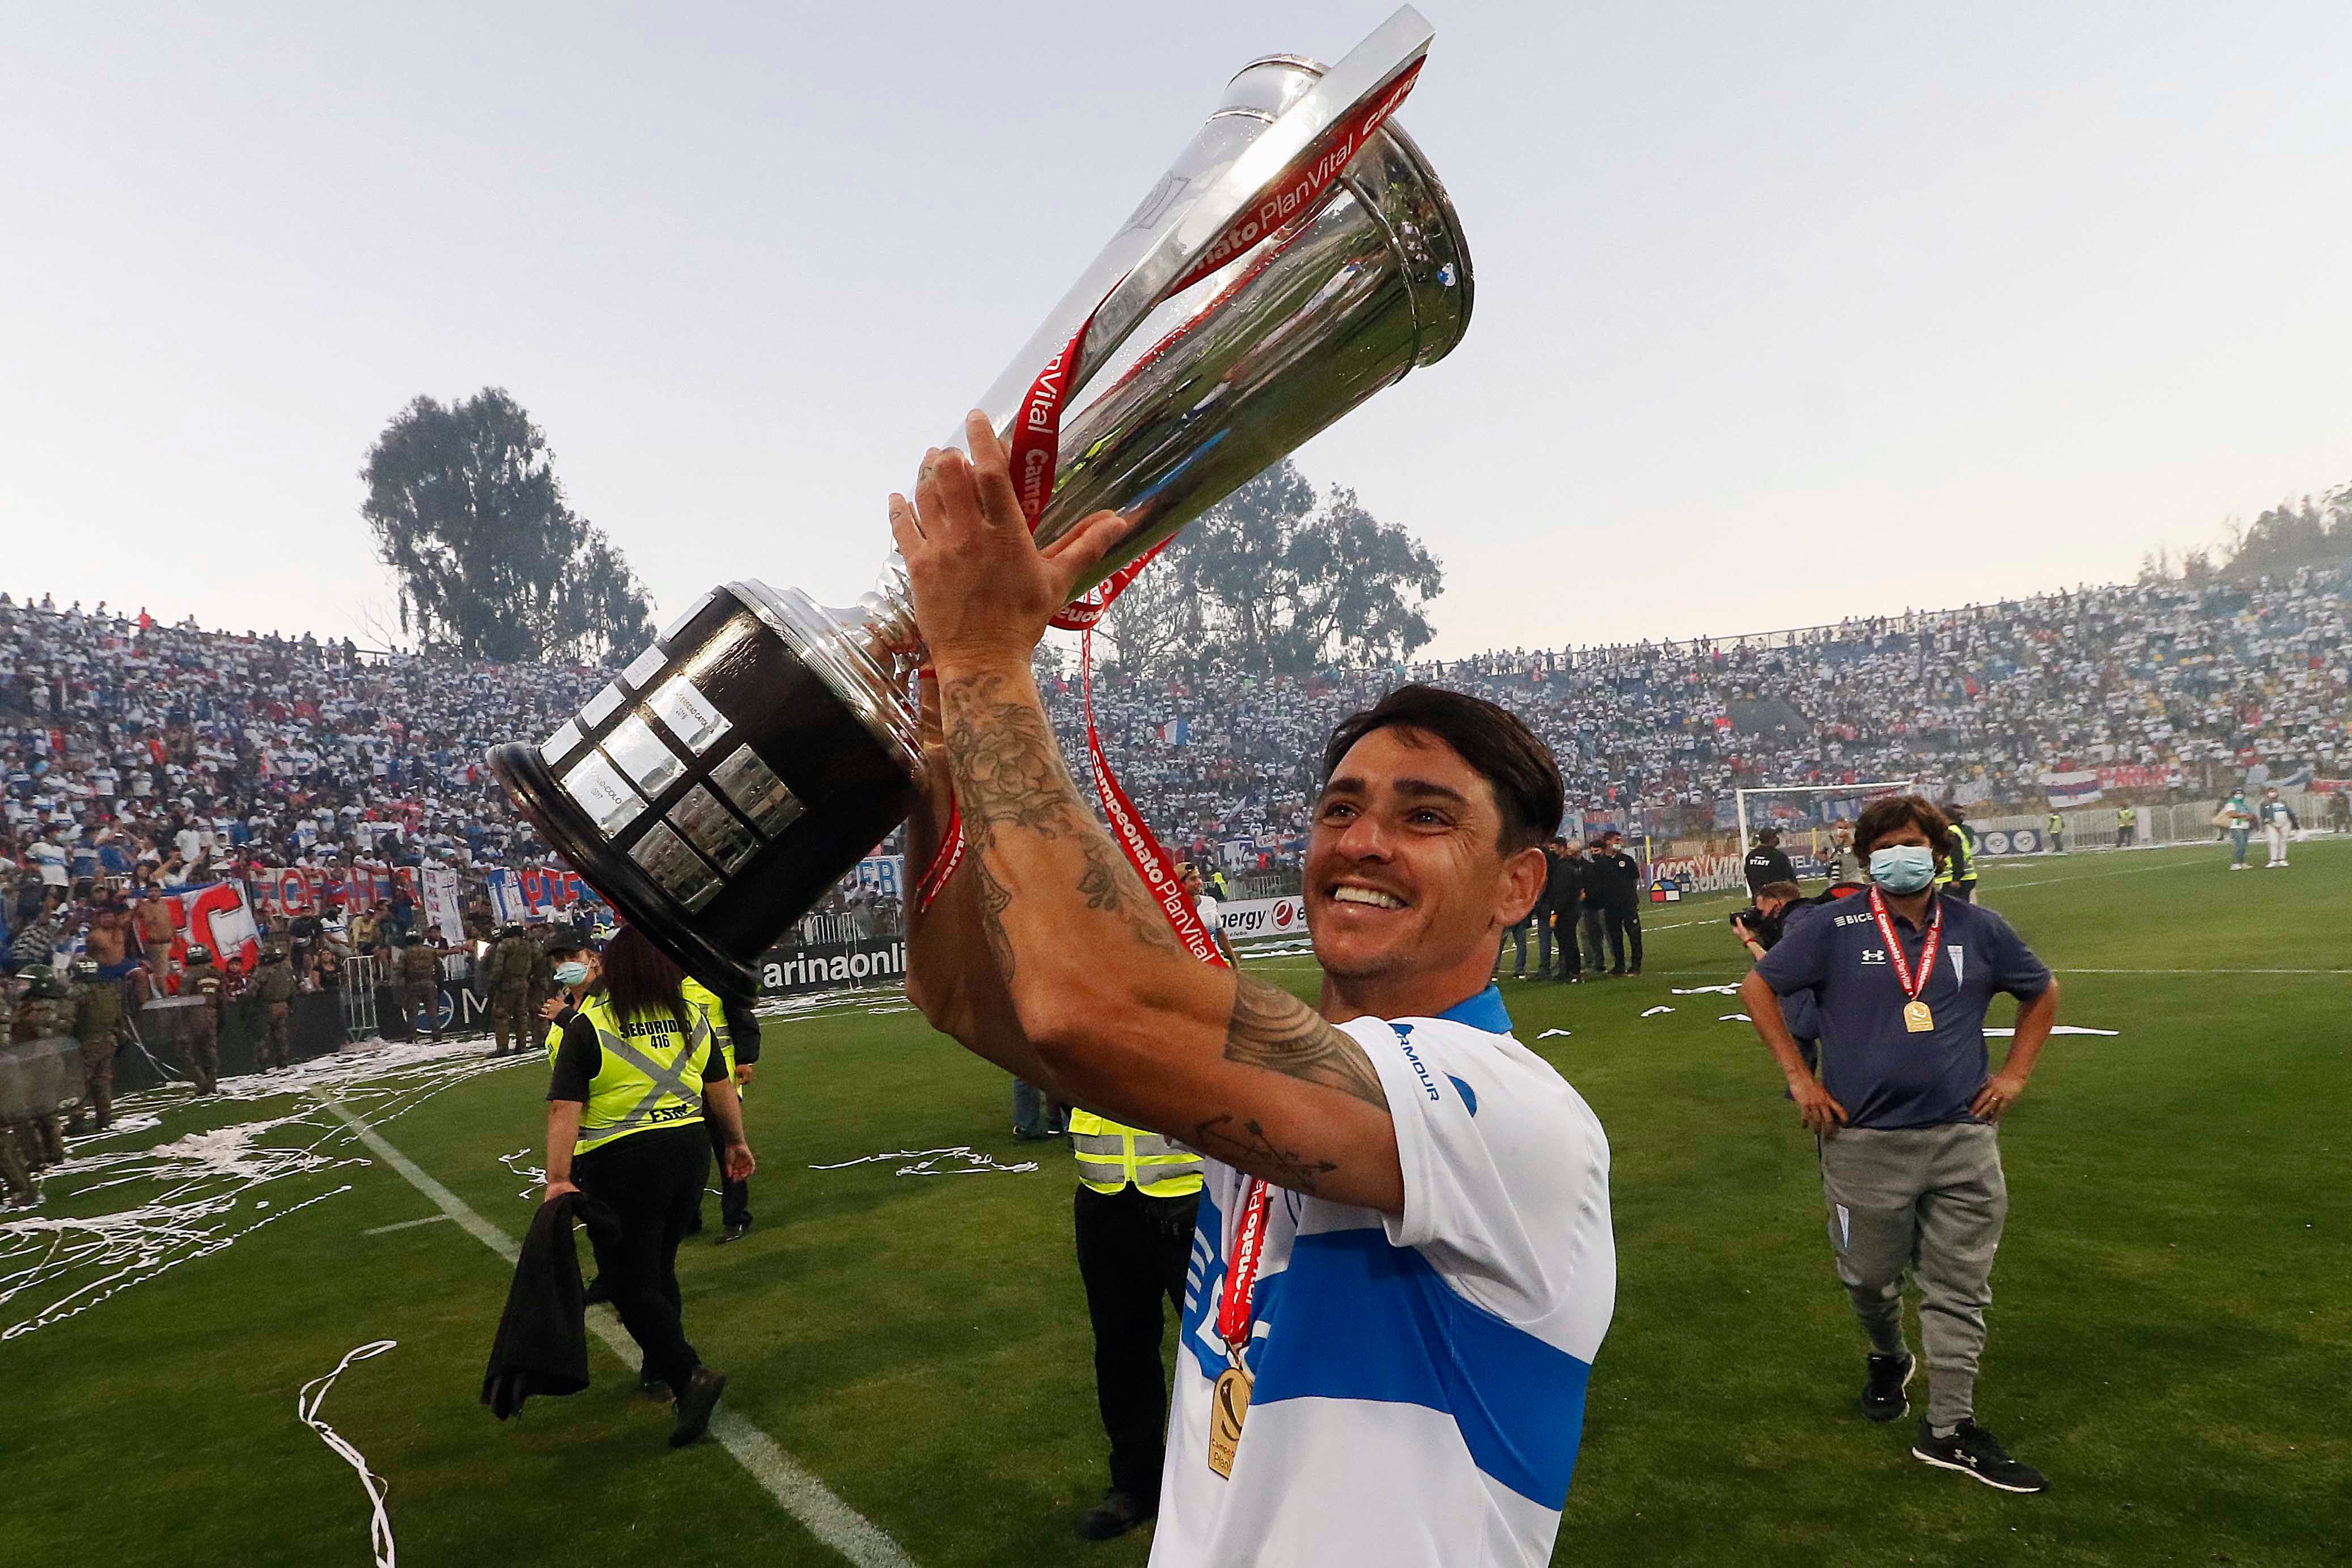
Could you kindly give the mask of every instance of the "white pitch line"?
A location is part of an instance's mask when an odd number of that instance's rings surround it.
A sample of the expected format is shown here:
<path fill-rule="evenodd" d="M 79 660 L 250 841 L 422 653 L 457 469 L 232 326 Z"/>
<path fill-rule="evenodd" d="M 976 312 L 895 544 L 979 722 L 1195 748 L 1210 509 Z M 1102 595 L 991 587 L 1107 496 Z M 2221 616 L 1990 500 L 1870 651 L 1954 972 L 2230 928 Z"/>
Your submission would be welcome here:
<path fill-rule="evenodd" d="M 429 1216 L 373 1227 L 363 1231 L 362 1235 L 373 1237 L 448 1221 L 452 1216 L 446 1214 L 438 1214 Z"/>
<path fill-rule="evenodd" d="M 822 1481 L 740 1415 L 723 1408 L 714 1414 L 709 1430 L 723 1448 L 794 1518 L 822 1542 L 861 1568 L 915 1568 L 911 1560 L 887 1533 L 837 1497 Z M 448 1217 L 510 1264 L 519 1258 L 520 1245 L 415 1164 L 334 1098 L 320 1095 L 328 1109 L 352 1130 L 362 1144 L 434 1203 Z M 586 1323 L 628 1369 L 636 1367 L 641 1353 L 609 1309 L 592 1310 Z"/>

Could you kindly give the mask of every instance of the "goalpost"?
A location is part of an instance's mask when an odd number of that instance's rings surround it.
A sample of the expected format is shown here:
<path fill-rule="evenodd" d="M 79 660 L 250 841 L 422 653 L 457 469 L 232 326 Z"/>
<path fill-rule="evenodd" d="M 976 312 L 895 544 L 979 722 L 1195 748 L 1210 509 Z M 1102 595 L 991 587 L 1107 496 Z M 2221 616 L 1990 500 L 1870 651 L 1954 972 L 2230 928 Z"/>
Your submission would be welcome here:
<path fill-rule="evenodd" d="M 1801 795 L 1822 797 L 1844 797 L 1910 791 L 1916 782 L 1912 778 L 1904 778 L 1843 784 L 1824 785 L 1818 784 L 1742 788 L 1736 791 L 1736 811 L 1739 841 L 1738 853 L 1743 863 L 1750 848 L 1750 837 L 1748 806 L 1749 796 Z"/>

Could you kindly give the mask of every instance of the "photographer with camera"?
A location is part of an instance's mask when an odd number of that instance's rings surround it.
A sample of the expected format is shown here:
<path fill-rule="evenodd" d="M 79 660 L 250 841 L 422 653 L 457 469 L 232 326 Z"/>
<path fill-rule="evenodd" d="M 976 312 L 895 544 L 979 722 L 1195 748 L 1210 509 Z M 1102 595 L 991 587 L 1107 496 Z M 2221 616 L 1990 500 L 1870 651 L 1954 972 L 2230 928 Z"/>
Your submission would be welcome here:
<path fill-rule="evenodd" d="M 1760 961 L 1780 940 L 1790 913 L 1813 902 L 1804 898 L 1798 883 L 1791 879 L 1766 882 L 1754 889 L 1755 903 L 1727 917 L 1729 925 L 1753 960 Z M 1782 1010 L 1791 1036 L 1810 1069 L 1817 1069 L 1819 1026 L 1815 1011 L 1815 999 L 1811 992 L 1802 992 L 1781 998 Z"/>

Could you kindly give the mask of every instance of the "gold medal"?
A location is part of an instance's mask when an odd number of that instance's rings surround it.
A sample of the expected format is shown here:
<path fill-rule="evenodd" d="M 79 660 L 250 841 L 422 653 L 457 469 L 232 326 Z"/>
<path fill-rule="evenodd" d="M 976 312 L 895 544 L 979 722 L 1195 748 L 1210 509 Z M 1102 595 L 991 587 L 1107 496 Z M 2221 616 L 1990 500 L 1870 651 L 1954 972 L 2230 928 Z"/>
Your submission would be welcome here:
<path fill-rule="evenodd" d="M 1243 1425 L 1250 1401 L 1254 1380 L 1246 1371 L 1235 1365 L 1223 1373 L 1213 1387 L 1208 1454 L 1208 1466 L 1219 1478 L 1229 1479 Z"/>
<path fill-rule="evenodd" d="M 1903 1009 L 1903 1017 L 1906 1030 L 1914 1033 L 1931 1032 L 1935 1026 L 1931 1011 L 1924 1001 L 1915 999 L 1907 1003 Z"/>

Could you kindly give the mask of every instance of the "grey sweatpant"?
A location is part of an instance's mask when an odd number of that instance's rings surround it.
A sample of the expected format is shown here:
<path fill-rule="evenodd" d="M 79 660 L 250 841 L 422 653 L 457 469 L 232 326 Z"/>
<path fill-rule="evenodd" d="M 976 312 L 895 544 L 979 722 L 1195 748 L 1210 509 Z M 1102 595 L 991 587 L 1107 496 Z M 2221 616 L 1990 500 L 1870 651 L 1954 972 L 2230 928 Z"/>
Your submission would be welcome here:
<path fill-rule="evenodd" d="M 1994 1126 L 1963 1122 L 1902 1130 L 1843 1129 L 1820 1143 L 1823 1186 L 1837 1269 L 1874 1352 L 1895 1355 L 1906 1352 L 1902 1321 L 1905 1269 L 1910 1268 L 1919 1287 L 1922 1336 L 1930 1379 L 1928 1421 L 1946 1428 L 1973 1415 L 1973 1388 L 1985 1336 L 1985 1310 L 1990 1300 L 1990 1276 L 2008 1209 L 2007 1191 Z"/>

